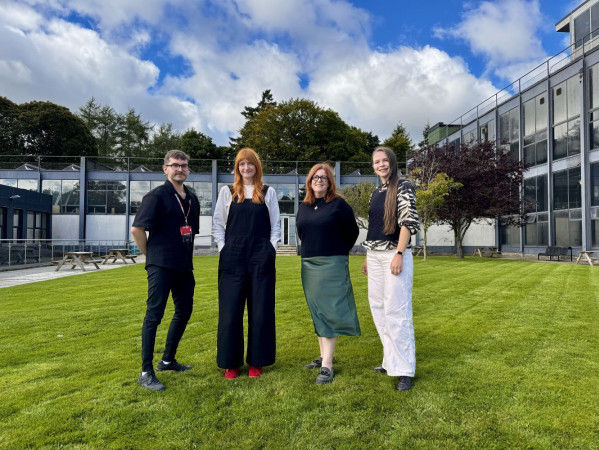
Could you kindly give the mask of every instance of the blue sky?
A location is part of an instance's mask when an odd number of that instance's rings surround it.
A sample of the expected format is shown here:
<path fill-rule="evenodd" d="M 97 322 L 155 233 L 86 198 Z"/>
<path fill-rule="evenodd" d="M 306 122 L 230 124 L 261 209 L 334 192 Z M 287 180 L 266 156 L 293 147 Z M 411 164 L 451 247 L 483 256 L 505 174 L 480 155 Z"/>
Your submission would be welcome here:
<path fill-rule="evenodd" d="M 244 123 L 240 110 L 259 101 L 262 91 L 270 88 L 277 102 L 299 97 L 312 99 L 321 106 L 337 111 L 346 122 L 386 138 L 401 121 L 417 142 L 426 123 L 450 122 L 568 45 L 566 34 L 555 32 L 555 24 L 583 0 L 396 1 L 381 0 L 0 0 L 0 94 L 18 103 L 34 100 L 49 100 L 76 110 L 92 97 L 124 113 L 130 106 L 152 123 L 172 123 L 180 132 L 192 127 L 212 137 L 217 144 L 226 145 Z"/>

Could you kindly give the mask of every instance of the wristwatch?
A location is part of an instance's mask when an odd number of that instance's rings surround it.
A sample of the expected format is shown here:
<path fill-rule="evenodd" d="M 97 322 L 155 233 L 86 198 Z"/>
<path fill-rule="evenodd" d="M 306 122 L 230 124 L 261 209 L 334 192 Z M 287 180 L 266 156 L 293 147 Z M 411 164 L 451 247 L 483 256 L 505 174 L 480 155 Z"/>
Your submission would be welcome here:
<path fill-rule="evenodd" d="M 396 253 L 399 255 L 403 255 L 403 252 L 399 250 L 398 249 Z"/>

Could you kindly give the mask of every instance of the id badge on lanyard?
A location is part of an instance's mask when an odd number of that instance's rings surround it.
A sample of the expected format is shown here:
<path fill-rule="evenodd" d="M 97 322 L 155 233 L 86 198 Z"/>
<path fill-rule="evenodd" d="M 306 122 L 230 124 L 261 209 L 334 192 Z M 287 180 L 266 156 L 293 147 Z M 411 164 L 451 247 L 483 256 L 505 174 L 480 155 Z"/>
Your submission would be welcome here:
<path fill-rule="evenodd" d="M 187 220 L 191 207 L 191 202 L 190 200 L 187 213 L 185 213 L 182 202 L 176 194 L 174 194 L 181 208 L 185 221 L 185 225 L 180 228 L 180 232 L 183 243 L 192 243 L 193 234 L 192 227 L 188 224 Z"/>

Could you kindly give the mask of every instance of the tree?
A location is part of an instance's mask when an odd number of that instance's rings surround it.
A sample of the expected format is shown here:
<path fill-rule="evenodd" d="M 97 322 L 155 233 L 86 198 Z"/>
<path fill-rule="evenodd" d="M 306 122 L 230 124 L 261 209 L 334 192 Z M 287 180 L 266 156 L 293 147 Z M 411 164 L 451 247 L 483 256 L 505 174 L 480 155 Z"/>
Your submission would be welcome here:
<path fill-rule="evenodd" d="M 38 155 L 71 156 L 96 156 L 97 152 L 94 139 L 84 122 L 66 108 L 50 102 L 33 101 L 19 106 L 19 118 L 18 133 L 23 146 L 21 154 Z"/>
<path fill-rule="evenodd" d="M 370 199 L 371 195 L 376 188 L 374 184 L 370 182 L 363 182 L 351 186 L 347 186 L 340 190 L 340 192 L 345 198 L 348 204 L 352 207 L 356 221 L 359 227 L 364 229 L 368 229 L 368 215 Z"/>
<path fill-rule="evenodd" d="M 420 222 L 422 227 L 424 239 L 423 250 L 423 259 L 427 260 L 427 232 L 431 225 L 438 220 L 438 212 L 444 201 L 446 196 L 454 189 L 459 189 L 462 185 L 456 182 L 443 173 L 437 173 L 433 180 L 424 185 L 420 185 L 416 191 L 416 204 Z"/>
<path fill-rule="evenodd" d="M 274 99 L 271 93 L 270 89 L 263 91 L 262 96 L 260 101 L 256 107 L 248 107 L 247 105 L 241 113 L 248 121 L 252 118 L 266 107 L 269 106 L 276 106 L 277 104 Z"/>
<path fill-rule="evenodd" d="M 391 148 L 395 152 L 399 168 L 405 171 L 408 152 L 412 149 L 412 142 L 408 132 L 402 124 L 398 123 L 391 136 L 384 141 L 382 145 Z"/>
<path fill-rule="evenodd" d="M 117 133 L 118 143 L 118 156 L 133 157 L 142 157 L 147 156 L 146 154 L 150 131 L 152 130 L 153 126 L 150 122 L 142 120 L 139 114 L 136 114 L 134 108 L 129 108 L 126 114 L 119 117 L 119 124 Z"/>
<path fill-rule="evenodd" d="M 9 155 L 15 155 L 20 153 L 19 134 L 18 135 L 19 106 L 7 98 L 0 96 L 0 154 Z"/>
<path fill-rule="evenodd" d="M 182 134 L 180 141 L 180 149 L 189 155 L 193 159 L 215 159 L 219 157 L 218 147 L 212 142 L 212 138 L 201 133 L 192 128 Z"/>
<path fill-rule="evenodd" d="M 102 156 L 114 156 L 118 155 L 119 129 L 121 117 L 110 106 L 104 106 L 99 110 L 99 114 L 96 118 L 96 128 L 93 133 L 96 139 L 98 150 L 98 154 Z"/>
<path fill-rule="evenodd" d="M 422 132 L 423 137 L 422 141 L 418 143 L 418 147 L 420 148 L 424 148 L 428 146 L 429 144 L 428 140 L 428 136 L 430 132 L 430 124 L 431 123 L 427 122 Z"/>
<path fill-rule="evenodd" d="M 181 149 L 182 137 L 180 133 L 173 131 L 172 124 L 168 123 L 169 124 L 161 124 L 152 136 L 148 145 L 149 155 L 154 158 L 162 158 L 169 150 L 176 149 Z"/>
<path fill-rule="evenodd" d="M 83 121 L 94 137 L 98 151 L 98 155 L 107 157 L 118 155 L 119 151 L 117 147 L 119 142 L 119 128 L 122 117 L 117 114 L 113 108 L 97 103 L 93 96 L 84 106 L 80 107 L 78 115 Z"/>
<path fill-rule="evenodd" d="M 234 148 L 250 147 L 259 149 L 260 155 L 264 160 L 284 160 L 288 161 L 299 160 L 307 161 L 338 160 L 349 160 L 352 156 L 362 154 L 367 142 L 365 134 L 360 130 L 345 123 L 335 111 L 319 107 L 314 101 L 303 99 L 293 99 L 274 106 L 268 105 L 249 119 L 239 132 L 240 136 L 235 140 Z"/>
<path fill-rule="evenodd" d="M 463 186 L 459 189 L 451 191 L 437 211 L 439 222 L 447 224 L 453 230 L 458 258 L 464 258 L 462 243 L 466 232 L 473 222 L 480 219 L 501 219 L 503 223 L 521 226 L 525 217 L 526 208 L 522 203 L 520 194 L 525 167 L 521 163 L 514 161 L 506 151 L 490 142 L 464 144 L 459 148 L 429 146 L 414 153 L 412 165 L 416 170 L 412 170 L 412 175 L 422 184 L 426 175 L 430 181 L 437 175 L 429 176 L 436 172 L 429 167 L 442 167 L 447 176 Z"/>

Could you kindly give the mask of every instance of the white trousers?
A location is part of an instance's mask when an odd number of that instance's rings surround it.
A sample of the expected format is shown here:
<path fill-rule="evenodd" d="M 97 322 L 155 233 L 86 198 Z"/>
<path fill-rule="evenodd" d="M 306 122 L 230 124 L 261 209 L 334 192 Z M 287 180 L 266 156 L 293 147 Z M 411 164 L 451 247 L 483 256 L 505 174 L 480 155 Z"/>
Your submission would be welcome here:
<path fill-rule="evenodd" d="M 397 250 L 376 251 L 372 250 L 367 250 L 368 288 L 368 294 L 370 306 L 374 322 L 383 346 L 383 359 L 382 366 L 386 369 L 388 376 L 406 376 L 413 377 L 415 373 L 415 344 L 412 311 L 413 261 L 411 249 L 407 249 L 403 256 L 403 267 L 400 275 L 392 275 L 390 266 Z"/>

